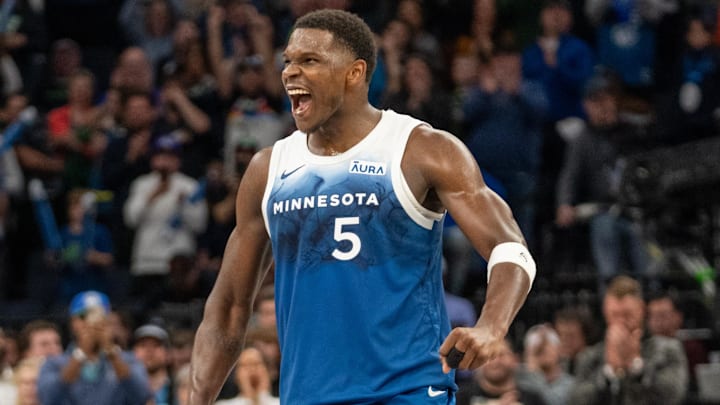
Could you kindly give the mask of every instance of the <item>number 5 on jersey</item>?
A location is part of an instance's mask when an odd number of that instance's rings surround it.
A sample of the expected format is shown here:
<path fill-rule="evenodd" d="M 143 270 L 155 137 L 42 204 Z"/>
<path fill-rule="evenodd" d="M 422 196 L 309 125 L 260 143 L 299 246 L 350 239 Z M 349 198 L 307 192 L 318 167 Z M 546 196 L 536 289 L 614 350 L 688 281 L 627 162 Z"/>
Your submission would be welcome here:
<path fill-rule="evenodd" d="M 359 237 L 356 233 L 348 231 L 343 231 L 343 227 L 346 225 L 358 225 L 360 222 L 359 217 L 339 217 L 335 219 L 334 232 L 334 238 L 336 242 L 349 241 L 351 246 L 348 251 L 342 251 L 336 248 L 332 252 L 333 257 L 339 260 L 346 261 L 351 260 L 359 254 L 361 247 L 361 241 Z"/>

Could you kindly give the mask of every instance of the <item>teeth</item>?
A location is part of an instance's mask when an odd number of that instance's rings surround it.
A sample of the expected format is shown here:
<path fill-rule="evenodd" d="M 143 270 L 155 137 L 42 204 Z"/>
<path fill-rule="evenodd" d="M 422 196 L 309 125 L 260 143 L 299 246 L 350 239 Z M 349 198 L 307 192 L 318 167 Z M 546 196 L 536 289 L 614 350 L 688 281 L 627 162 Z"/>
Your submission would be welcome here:
<path fill-rule="evenodd" d="M 301 95 L 308 95 L 310 94 L 308 91 L 300 89 L 290 89 L 292 90 L 288 90 L 287 93 L 292 96 Z"/>

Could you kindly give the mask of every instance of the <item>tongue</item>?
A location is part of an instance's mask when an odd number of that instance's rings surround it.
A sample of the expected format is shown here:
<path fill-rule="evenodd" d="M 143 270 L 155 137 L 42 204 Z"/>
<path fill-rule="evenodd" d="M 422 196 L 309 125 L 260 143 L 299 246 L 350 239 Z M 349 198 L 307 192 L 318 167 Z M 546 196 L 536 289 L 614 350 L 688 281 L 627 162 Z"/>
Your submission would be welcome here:
<path fill-rule="evenodd" d="M 305 112 L 310 106 L 311 101 L 311 97 L 308 95 L 303 95 L 297 98 L 297 105 L 294 112 L 300 114 Z"/>

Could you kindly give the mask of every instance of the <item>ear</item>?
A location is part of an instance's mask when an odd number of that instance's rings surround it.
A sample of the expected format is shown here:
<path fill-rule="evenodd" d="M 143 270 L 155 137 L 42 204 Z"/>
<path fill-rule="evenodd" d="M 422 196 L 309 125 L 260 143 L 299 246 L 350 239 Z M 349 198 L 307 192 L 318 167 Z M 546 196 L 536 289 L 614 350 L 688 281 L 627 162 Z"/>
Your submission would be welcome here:
<path fill-rule="evenodd" d="M 351 65 L 346 75 L 346 81 L 348 85 L 352 86 L 356 86 L 360 84 L 364 85 L 366 80 L 367 64 L 364 60 L 360 59 L 356 59 Z"/>

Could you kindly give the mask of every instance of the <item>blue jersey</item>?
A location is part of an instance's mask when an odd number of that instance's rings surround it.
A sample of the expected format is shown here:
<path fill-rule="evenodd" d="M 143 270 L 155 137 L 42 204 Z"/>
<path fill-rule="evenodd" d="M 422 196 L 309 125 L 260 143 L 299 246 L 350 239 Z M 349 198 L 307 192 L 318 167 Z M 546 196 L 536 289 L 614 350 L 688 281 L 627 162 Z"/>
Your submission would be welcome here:
<path fill-rule="evenodd" d="M 438 349 L 450 330 L 443 298 L 441 260 L 442 214 L 425 209 L 413 195 L 401 171 L 401 162 L 411 131 L 423 122 L 385 110 L 377 126 L 353 148 L 338 156 L 313 155 L 307 148 L 307 135 L 298 131 L 274 145 L 263 203 L 263 214 L 272 244 L 275 266 L 275 285 L 279 341 L 281 349 L 280 397 L 283 404 L 323 404 L 360 402 L 386 398 L 428 386 L 454 390 L 454 373 L 442 373 Z"/>

